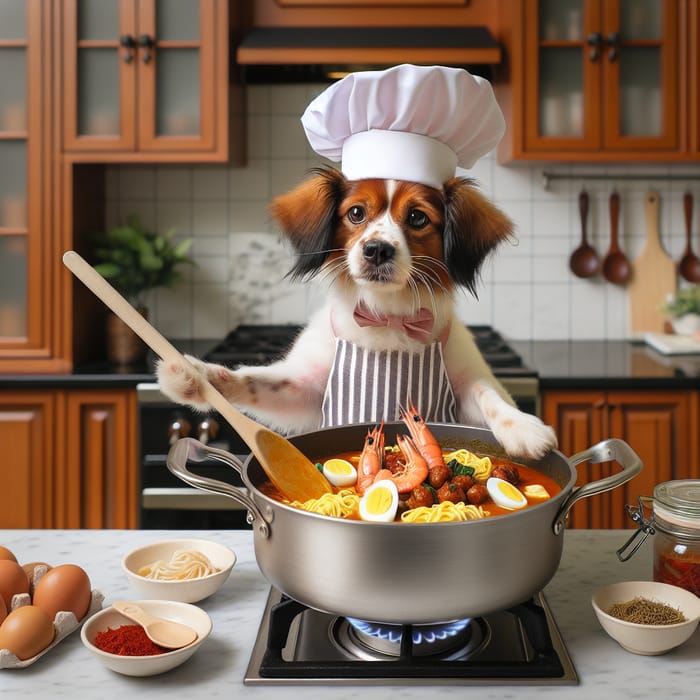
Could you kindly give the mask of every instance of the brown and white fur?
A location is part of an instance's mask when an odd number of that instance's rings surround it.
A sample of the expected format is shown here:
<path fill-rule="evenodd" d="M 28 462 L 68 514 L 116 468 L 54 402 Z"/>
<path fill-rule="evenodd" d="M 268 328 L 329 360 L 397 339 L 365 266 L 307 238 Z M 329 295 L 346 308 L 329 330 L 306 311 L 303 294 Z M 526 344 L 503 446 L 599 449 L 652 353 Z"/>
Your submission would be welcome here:
<path fill-rule="evenodd" d="M 555 432 L 534 416 L 520 412 L 481 356 L 470 333 L 454 315 L 453 294 L 458 284 L 474 293 L 480 266 L 490 251 L 513 232 L 510 220 L 480 194 L 469 180 L 454 178 L 445 183 L 442 190 L 406 181 L 375 179 L 349 181 L 335 169 L 323 169 L 271 203 L 271 213 L 298 254 L 290 276 L 300 279 L 321 275 L 330 283 L 326 304 L 316 312 L 284 358 L 268 366 L 230 369 L 188 358 L 231 403 L 270 426 L 287 434 L 316 429 L 321 420 L 321 405 L 334 354 L 336 334 L 368 349 L 416 349 L 418 342 L 396 329 L 358 326 L 352 313 L 359 300 L 374 310 L 399 315 L 415 313 L 423 306 L 435 314 L 434 338 L 438 338 L 447 324 L 452 324 L 443 352 L 461 423 L 488 426 L 508 454 L 536 458 L 556 446 Z M 174 400 L 205 411 L 197 375 L 180 363 L 160 363 L 157 372 L 162 391 Z"/>

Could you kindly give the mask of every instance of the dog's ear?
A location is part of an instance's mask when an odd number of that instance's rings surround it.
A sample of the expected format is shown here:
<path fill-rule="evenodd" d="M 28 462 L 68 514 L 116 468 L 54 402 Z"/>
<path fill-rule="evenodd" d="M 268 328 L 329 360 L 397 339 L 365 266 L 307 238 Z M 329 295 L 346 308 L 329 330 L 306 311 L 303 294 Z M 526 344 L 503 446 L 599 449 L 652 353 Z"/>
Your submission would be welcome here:
<path fill-rule="evenodd" d="M 455 177 L 444 184 L 445 210 L 444 250 L 445 262 L 452 278 L 456 283 L 465 286 L 475 297 L 478 273 L 484 260 L 497 244 L 511 236 L 513 231 L 513 222 L 481 194 L 471 180 Z"/>
<path fill-rule="evenodd" d="M 318 272 L 327 258 L 333 243 L 337 221 L 337 209 L 344 196 L 347 182 L 341 173 L 331 167 L 311 171 L 313 175 L 289 192 L 274 198 L 269 207 L 270 213 L 293 246 L 298 256 L 295 264 L 288 274 L 292 279 L 311 277 Z"/>

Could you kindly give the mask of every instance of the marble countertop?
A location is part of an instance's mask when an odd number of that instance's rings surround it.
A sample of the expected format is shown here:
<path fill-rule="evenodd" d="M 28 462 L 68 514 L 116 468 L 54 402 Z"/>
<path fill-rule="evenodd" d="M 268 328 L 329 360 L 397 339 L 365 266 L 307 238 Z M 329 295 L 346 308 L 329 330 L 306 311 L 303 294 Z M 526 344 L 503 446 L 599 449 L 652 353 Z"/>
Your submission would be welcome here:
<path fill-rule="evenodd" d="M 404 699 L 472 696 L 481 700 L 542 698 L 602 698 L 619 694 L 637 699 L 696 698 L 700 680 L 700 630 L 684 645 L 663 656 L 647 657 L 627 653 L 600 629 L 590 604 L 591 593 L 599 586 L 622 580 L 651 578 L 651 544 L 649 539 L 630 561 L 621 564 L 614 553 L 629 537 L 630 531 L 566 531 L 561 566 L 544 591 L 579 676 L 579 685 L 573 686 L 373 686 L 245 686 L 243 681 L 269 588 L 255 562 L 251 531 L 194 532 L 65 530 L 0 530 L 0 543 L 13 551 L 21 562 L 77 563 L 88 571 L 94 587 L 105 594 L 105 606 L 117 599 L 137 599 L 119 565 L 124 554 L 136 546 L 172 536 L 207 537 L 234 548 L 239 558 L 229 579 L 216 594 L 198 604 L 213 617 L 213 634 L 186 664 L 166 674 L 149 678 L 134 678 L 118 675 L 101 666 L 82 645 L 78 630 L 33 664 L 25 668 L 0 670 L 0 688 L 4 699 L 22 697 L 121 700 L 131 695 L 153 698 L 286 698 L 361 699 L 388 698 L 399 692 Z"/>

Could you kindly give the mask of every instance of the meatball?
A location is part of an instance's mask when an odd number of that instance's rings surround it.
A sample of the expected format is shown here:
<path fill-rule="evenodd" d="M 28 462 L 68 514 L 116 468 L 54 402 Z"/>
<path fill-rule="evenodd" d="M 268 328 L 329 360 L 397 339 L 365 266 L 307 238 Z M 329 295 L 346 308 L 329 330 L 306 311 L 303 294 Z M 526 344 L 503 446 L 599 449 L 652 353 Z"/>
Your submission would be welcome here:
<path fill-rule="evenodd" d="M 434 504 L 434 499 L 433 494 L 430 489 L 423 485 L 420 485 L 412 490 L 406 501 L 407 506 L 411 509 L 421 507 L 421 506 L 430 507 Z"/>
<path fill-rule="evenodd" d="M 463 489 L 465 493 L 476 483 L 473 477 L 465 474 L 466 475 L 457 475 L 452 478 L 451 483 L 456 485 Z"/>
<path fill-rule="evenodd" d="M 514 485 L 517 485 L 520 481 L 520 477 L 518 469 L 513 465 L 499 465 L 494 467 L 490 476 L 499 478 L 509 482 Z"/>
<path fill-rule="evenodd" d="M 439 489 L 445 482 L 449 480 L 452 475 L 450 468 L 443 462 L 441 465 L 430 467 L 428 474 L 428 478 L 430 485 L 437 489 Z"/>
<path fill-rule="evenodd" d="M 441 503 L 445 501 L 449 501 L 453 503 L 466 502 L 466 496 L 464 490 L 458 486 L 446 481 L 437 491 L 438 502 Z"/>
<path fill-rule="evenodd" d="M 469 488 L 466 494 L 466 498 L 471 505 L 479 505 L 485 502 L 488 498 L 488 492 L 486 487 L 481 484 L 475 484 Z"/>

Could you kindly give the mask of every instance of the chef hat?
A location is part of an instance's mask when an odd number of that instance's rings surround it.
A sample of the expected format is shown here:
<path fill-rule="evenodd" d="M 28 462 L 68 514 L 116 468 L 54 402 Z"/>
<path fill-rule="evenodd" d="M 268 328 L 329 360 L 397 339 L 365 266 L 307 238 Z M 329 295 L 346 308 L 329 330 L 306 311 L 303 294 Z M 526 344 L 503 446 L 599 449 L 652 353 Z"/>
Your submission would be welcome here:
<path fill-rule="evenodd" d="M 403 64 L 383 71 L 369 71 L 352 73 L 329 87 L 310 103 L 301 120 L 311 147 L 320 155 L 341 163 L 342 172 L 349 179 L 379 178 L 408 180 L 441 188 L 444 182 L 455 175 L 456 166 L 469 168 L 500 141 L 505 129 L 505 122 L 489 82 L 462 69 L 439 66 L 419 66 Z"/>

